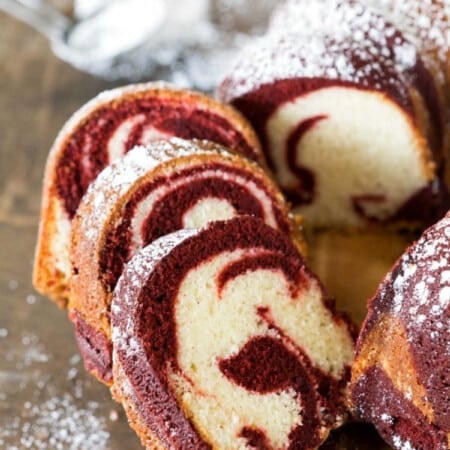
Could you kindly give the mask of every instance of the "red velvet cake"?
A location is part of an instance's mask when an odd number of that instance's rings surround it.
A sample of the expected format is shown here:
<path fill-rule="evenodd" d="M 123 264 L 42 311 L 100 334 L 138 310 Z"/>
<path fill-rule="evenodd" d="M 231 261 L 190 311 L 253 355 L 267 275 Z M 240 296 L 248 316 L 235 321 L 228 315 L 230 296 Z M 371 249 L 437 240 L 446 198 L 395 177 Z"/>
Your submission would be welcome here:
<path fill-rule="evenodd" d="M 87 369 L 107 384 L 112 381 L 111 362 L 111 336 L 109 315 L 112 292 L 126 262 L 141 248 L 160 237 L 180 229 L 202 227 L 212 220 L 223 220 L 240 215 L 252 215 L 260 218 L 269 225 L 292 237 L 300 247 L 303 243 L 289 216 L 288 207 L 275 184 L 257 164 L 227 151 L 221 146 L 205 141 L 189 141 L 173 138 L 168 141 L 155 142 L 147 147 L 138 147 L 102 171 L 88 189 L 80 204 L 72 224 L 71 240 L 72 244 L 70 255 L 73 275 L 69 282 L 70 287 L 69 314 L 76 325 L 77 340 Z"/>
<path fill-rule="evenodd" d="M 202 94 L 181 90 L 162 83 L 150 83 L 130 86 L 102 93 L 79 110 L 66 124 L 58 136 L 48 157 L 44 183 L 41 219 L 33 279 L 36 290 L 48 295 L 61 306 L 65 306 L 67 301 L 67 284 L 70 268 L 68 251 L 71 222 L 80 201 L 88 186 L 104 167 L 136 145 L 169 138 L 173 136 L 188 139 L 206 139 L 223 145 L 258 161 L 263 161 L 257 138 L 245 119 L 231 108 L 223 105 Z"/>
<path fill-rule="evenodd" d="M 306 267 L 297 249 L 286 235 L 253 217 L 239 217 L 225 221 L 213 222 L 203 229 L 179 231 L 161 238 L 146 247 L 129 262 L 115 289 L 111 311 L 113 345 L 114 397 L 123 403 L 131 424 L 147 449 L 209 449 L 232 450 L 248 448 L 269 449 L 316 449 L 332 429 L 342 423 L 346 416 L 344 402 L 349 367 L 353 354 L 353 341 L 347 320 L 335 311 L 318 280 Z"/>
<path fill-rule="evenodd" d="M 384 439 L 397 450 L 446 450 L 450 448 L 450 212 L 446 217 L 426 231 L 420 239 L 403 255 L 383 281 L 374 297 L 369 304 L 369 312 L 358 340 L 356 356 L 352 369 L 351 400 L 357 417 L 374 424 Z"/>
<path fill-rule="evenodd" d="M 408 38 L 376 12 L 356 2 L 335 0 L 298 0 L 286 2 L 274 20 L 268 34 L 244 50 L 216 92 L 219 99 L 231 103 L 247 117 L 259 135 L 269 164 L 279 184 L 308 223 L 315 227 L 362 227 L 372 224 L 389 223 L 415 225 L 426 223 L 443 214 L 442 202 L 445 191 L 441 179 L 444 140 L 442 103 L 435 79 Z"/>

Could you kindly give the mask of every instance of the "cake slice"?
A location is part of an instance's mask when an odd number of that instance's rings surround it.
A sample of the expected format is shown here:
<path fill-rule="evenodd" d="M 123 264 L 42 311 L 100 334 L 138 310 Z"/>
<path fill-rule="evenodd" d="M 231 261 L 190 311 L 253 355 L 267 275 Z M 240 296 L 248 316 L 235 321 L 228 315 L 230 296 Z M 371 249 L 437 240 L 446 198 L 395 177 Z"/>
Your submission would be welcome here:
<path fill-rule="evenodd" d="M 240 448 L 283 449 L 316 449 L 332 429 L 342 423 L 346 416 L 344 401 L 349 365 L 353 355 L 353 342 L 348 321 L 336 312 L 317 278 L 307 269 L 297 248 L 286 235 L 253 217 L 240 217 L 213 223 L 202 229 L 179 231 L 159 239 L 146 247 L 129 262 L 115 289 L 111 312 L 113 344 L 114 397 L 122 403 L 132 426 L 148 449 L 166 448 L 234 450 Z"/>
<path fill-rule="evenodd" d="M 217 97 L 232 104 L 248 118 L 259 135 L 269 164 L 279 184 L 295 207 L 312 227 L 362 228 L 375 224 L 416 227 L 431 222 L 445 213 L 449 199 L 442 181 L 444 155 L 444 139 L 442 102 L 435 79 L 411 41 L 377 12 L 355 1 L 323 0 L 289 0 L 281 5 L 268 34 L 244 50 L 217 90 Z"/>
<path fill-rule="evenodd" d="M 261 219 L 269 225 L 292 237 L 300 248 L 303 244 L 299 230 L 289 215 L 288 207 L 281 193 L 274 183 L 258 165 L 235 153 L 231 153 L 220 145 L 205 141 L 189 141 L 173 138 L 168 141 L 161 141 L 131 150 L 126 156 L 104 169 L 88 189 L 79 206 L 72 225 L 70 256 L 73 274 L 70 280 L 69 316 L 75 324 L 78 344 L 86 367 L 100 380 L 108 384 L 112 382 L 110 312 L 111 295 L 126 262 L 140 249 L 160 237 L 183 228 L 198 228 L 213 220 L 227 219 L 239 215 L 252 215 Z"/>
<path fill-rule="evenodd" d="M 450 446 L 450 213 L 445 218 L 427 230 L 419 240 L 405 252 L 385 278 L 369 305 L 369 311 L 358 340 L 356 356 L 352 369 L 351 401 L 357 418 L 374 424 L 383 438 L 396 450 L 447 450 Z"/>
<path fill-rule="evenodd" d="M 47 295 L 64 308 L 67 303 L 67 283 L 70 272 L 68 252 L 71 223 L 81 199 L 87 188 L 104 167 L 137 145 L 172 137 L 206 139 L 226 146 L 248 157 L 262 162 L 263 158 L 256 136 L 246 121 L 230 107 L 221 104 L 202 94 L 178 89 L 164 83 L 149 83 L 127 86 L 102 93 L 75 113 L 60 132 L 49 154 L 45 173 L 40 224 L 33 276 L 34 287 L 40 292 Z"/>

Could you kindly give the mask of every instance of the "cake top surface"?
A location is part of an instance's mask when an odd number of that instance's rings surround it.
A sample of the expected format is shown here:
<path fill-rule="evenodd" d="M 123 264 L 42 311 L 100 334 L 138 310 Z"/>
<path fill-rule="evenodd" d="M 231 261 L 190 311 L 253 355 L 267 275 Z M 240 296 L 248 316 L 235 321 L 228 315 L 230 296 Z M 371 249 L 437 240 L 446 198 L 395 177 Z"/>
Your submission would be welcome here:
<path fill-rule="evenodd" d="M 450 330 L 450 213 L 445 218 L 429 229 L 425 233 L 402 257 L 381 287 L 377 295 L 381 300 L 389 298 L 391 303 L 390 308 L 395 316 L 401 317 L 411 331 L 420 331 L 429 325 L 431 319 L 434 329 L 439 330 Z M 385 307 L 385 302 L 375 302 L 371 304 L 371 308 Z M 450 356 L 450 345 L 446 350 Z M 439 337 L 437 332 L 431 336 Z"/>
<path fill-rule="evenodd" d="M 413 44 L 406 40 L 398 30 L 381 16 L 360 4 L 352 3 L 343 3 L 337 0 L 320 1 L 305 0 L 297 3 L 304 5 L 294 8 L 287 4 L 275 15 L 270 32 L 265 36 L 245 49 L 239 56 L 235 65 L 219 91 L 219 96 L 228 101 L 252 91 L 264 84 L 283 79 L 317 77 L 359 84 L 378 89 L 385 87 L 395 88 L 405 94 L 404 74 L 416 66 L 418 56 Z"/>
<path fill-rule="evenodd" d="M 174 85 L 168 82 L 164 81 L 151 81 L 153 82 L 131 84 L 116 88 L 100 92 L 96 97 L 89 102 L 93 105 L 96 104 L 100 105 L 117 99 L 127 95 L 143 92 L 152 91 L 159 91 L 161 90 L 166 91 L 181 92 L 182 90 Z"/>
<path fill-rule="evenodd" d="M 337 38 L 344 38 L 354 34 L 355 40 L 362 40 L 362 34 L 371 31 L 370 38 L 375 39 L 384 37 L 379 35 L 387 26 L 386 19 L 372 9 L 367 7 L 364 1 L 344 0 L 285 0 L 276 8 L 271 18 L 268 33 L 282 33 L 288 31 L 294 31 L 300 35 L 331 34 Z"/>
<path fill-rule="evenodd" d="M 348 30 L 363 25 L 369 13 L 368 7 L 382 16 L 400 30 L 412 42 L 422 51 L 437 51 L 441 59 L 445 61 L 447 57 L 446 53 L 450 47 L 450 32 L 449 28 L 450 4 L 447 0 L 285 0 L 275 11 L 271 21 L 271 30 L 284 27 L 294 28 L 301 32 L 322 32 L 322 30 L 335 30 L 340 27 L 344 33 L 346 26 Z M 368 12 L 359 17 L 355 16 L 364 9 Z M 324 15 L 324 6 L 327 10 Z M 353 8 L 347 7 L 352 4 Z"/>
<path fill-rule="evenodd" d="M 96 241 L 99 239 L 102 225 L 111 212 L 111 208 L 106 205 L 114 205 L 129 189 L 133 183 L 158 164 L 158 160 L 149 153 L 147 147 L 142 146 L 138 146 L 126 154 L 123 158 L 108 166 L 101 172 L 93 183 L 88 188 L 83 198 L 77 213 L 77 217 L 83 224 L 83 228 L 86 232 L 86 238 L 91 241 Z M 96 213 L 94 214 L 87 214 L 83 211 L 85 207 L 92 208 Z"/>
<path fill-rule="evenodd" d="M 450 30 L 449 26 L 450 12 L 450 2 L 447 0 L 363 0 L 363 3 L 371 6 L 384 15 L 388 20 L 394 24 L 418 47 L 421 52 L 434 52 L 442 62 L 447 63 L 447 54 L 450 49 Z"/>

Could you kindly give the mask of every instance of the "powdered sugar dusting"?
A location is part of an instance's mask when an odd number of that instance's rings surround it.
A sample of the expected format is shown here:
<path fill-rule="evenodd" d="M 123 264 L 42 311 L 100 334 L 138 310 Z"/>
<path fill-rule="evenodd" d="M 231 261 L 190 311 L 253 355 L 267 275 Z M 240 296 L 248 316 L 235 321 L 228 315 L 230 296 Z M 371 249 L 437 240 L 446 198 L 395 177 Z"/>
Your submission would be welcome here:
<path fill-rule="evenodd" d="M 320 32 L 332 30 L 333 33 L 343 28 L 342 24 L 352 23 L 357 24 L 354 20 L 365 8 L 369 7 L 374 12 L 382 16 L 404 34 L 407 39 L 424 55 L 440 61 L 443 65 L 447 65 L 448 52 L 450 48 L 450 34 L 449 30 L 450 4 L 444 0 L 360 0 L 349 9 L 346 4 L 351 2 L 340 0 L 288 0 L 277 9 L 272 17 L 270 29 L 289 28 L 303 32 L 306 28 L 308 32 Z M 355 29 L 355 40 L 363 35 L 360 30 Z M 342 22 L 343 18 L 348 22 Z"/>
<path fill-rule="evenodd" d="M 364 345 L 364 338 L 375 324 L 379 324 L 382 317 L 386 318 L 395 324 L 402 323 L 391 331 L 395 333 L 405 332 L 407 343 L 406 350 L 396 354 L 398 358 L 410 358 L 413 367 L 410 374 L 425 390 L 426 394 L 420 397 L 405 385 L 401 388 L 405 399 L 419 405 L 424 402 L 433 414 L 431 421 L 439 432 L 444 432 L 449 417 L 450 379 L 450 242 L 450 211 L 440 222 L 426 230 L 420 239 L 406 251 L 388 275 L 370 305 L 368 319 L 359 339 L 359 345 Z M 398 450 L 421 448 L 419 441 L 412 433 L 410 442 L 405 440 L 406 434 L 393 439 L 394 447 Z M 391 333 L 387 332 L 373 349 L 378 354 L 377 358 L 382 364 L 385 359 L 384 349 L 392 346 L 390 339 Z M 401 418 L 409 417 L 405 415 L 399 413 Z M 435 448 L 447 448 L 442 445 Z"/>
<path fill-rule="evenodd" d="M 410 442 L 408 440 L 404 440 L 404 442 L 399 436 L 395 435 L 393 438 L 393 442 L 397 450 L 417 450 L 416 448 L 412 446 Z"/>
<path fill-rule="evenodd" d="M 361 411 L 362 416 L 371 420 L 378 425 L 380 413 L 391 413 L 400 425 L 404 421 L 407 425 L 404 430 L 383 420 L 388 426 L 385 431 L 385 435 L 396 450 L 417 450 L 425 447 L 442 449 L 447 448 L 446 429 L 449 417 L 450 375 L 450 211 L 444 218 L 424 232 L 421 238 L 404 253 L 384 280 L 369 307 L 369 314 L 359 338 L 358 345 L 360 350 L 364 345 L 369 345 L 373 356 L 362 356 L 369 359 L 370 367 L 382 370 L 392 357 L 411 361 L 407 374 L 397 375 L 395 367 L 386 373 L 400 393 L 394 395 L 390 389 L 381 388 L 376 394 L 370 393 L 367 398 L 371 398 L 371 411 Z M 365 339 L 374 327 L 378 326 L 386 320 L 384 328 L 386 332 L 378 337 L 374 344 L 368 344 Z M 419 408 L 416 413 L 409 413 L 407 407 L 394 406 L 396 396 L 401 394 L 403 399 Z M 424 390 L 423 394 L 401 381 L 405 375 L 409 377 Z M 391 340 L 393 335 L 400 335 L 406 338 L 404 350 Z M 430 423 L 429 431 L 421 430 L 418 434 L 406 432 L 411 428 L 416 427 L 422 428 L 426 423 Z M 436 437 L 429 441 L 423 440 L 426 432 Z M 365 379 L 360 385 L 364 390 L 369 385 Z M 369 375 L 371 369 L 366 369 L 365 373 L 369 381 L 373 375 Z M 432 411 L 430 417 L 427 411 Z"/>
<path fill-rule="evenodd" d="M 273 20 L 271 30 L 268 35 L 252 44 L 240 54 L 229 76 L 219 90 L 219 96 L 226 101 L 232 100 L 256 89 L 262 85 L 279 79 L 320 77 L 328 79 L 337 79 L 380 89 L 395 89 L 403 96 L 407 95 L 407 80 L 404 75 L 415 66 L 418 57 L 414 46 L 403 38 L 398 31 L 382 17 L 360 4 L 350 2 L 344 3 L 338 0 L 319 1 L 315 0 L 300 0 L 285 3 Z"/>
<path fill-rule="evenodd" d="M 80 228 L 85 236 L 90 242 L 89 246 L 99 241 L 102 230 L 101 227 L 109 217 L 116 203 L 128 190 L 131 184 L 145 174 L 145 172 L 156 166 L 158 162 L 153 156 L 148 153 L 146 147 L 136 147 L 125 155 L 125 156 L 103 170 L 89 187 L 81 202 L 75 219 L 80 221 Z"/>
<path fill-rule="evenodd" d="M 187 140 L 176 137 L 172 137 L 171 139 L 159 141 L 148 147 L 148 153 L 161 162 L 161 163 L 173 158 L 180 157 L 187 157 L 198 154 L 219 154 L 225 156 L 229 156 L 230 154 L 228 150 L 218 144 L 203 140 Z"/>
<path fill-rule="evenodd" d="M 347 39 L 350 35 L 357 41 L 362 41 L 366 39 L 377 40 L 386 44 L 386 37 L 391 37 L 396 31 L 394 27 L 390 26 L 383 17 L 363 5 L 364 1 L 332 0 L 285 0 L 274 12 L 270 21 L 269 34 L 276 34 L 288 32 L 295 32 L 300 36 L 327 35 L 332 36 L 337 40 Z"/>
<path fill-rule="evenodd" d="M 185 240 L 197 234 L 200 230 L 180 230 L 174 233 L 165 236 L 155 241 L 143 249 L 129 261 L 116 286 L 111 305 L 111 319 L 113 350 L 114 389 L 117 395 L 126 397 L 129 401 L 136 402 L 136 395 L 127 371 L 138 367 L 141 373 L 146 373 L 152 371 L 149 362 L 145 357 L 144 344 L 139 338 L 136 329 L 137 324 L 136 317 L 140 305 L 139 294 L 145 285 L 146 281 L 162 259 Z M 125 361 L 131 359 L 134 363 L 128 366 Z"/>
<path fill-rule="evenodd" d="M 443 66 L 441 72 L 445 72 L 445 67 L 448 63 L 448 53 L 450 49 L 450 34 L 449 30 L 450 22 L 450 2 L 443 0 L 362 0 L 364 4 L 369 5 L 381 13 L 392 23 L 401 30 L 426 58 L 427 62 L 431 62 L 436 61 Z"/>
<path fill-rule="evenodd" d="M 139 293 L 144 286 L 146 281 L 160 261 L 185 240 L 197 234 L 200 230 L 192 229 L 190 230 L 180 230 L 158 239 L 140 251 L 128 262 L 122 275 L 118 280 L 112 301 L 111 310 L 112 339 L 114 352 L 124 352 L 128 355 L 133 354 L 138 354 L 143 351 L 143 344 L 135 337 L 136 333 L 135 327 L 136 325 L 135 315 L 138 311 L 139 305 Z"/>
<path fill-rule="evenodd" d="M 445 313 L 450 305 L 450 240 L 446 232 L 450 223 L 450 216 L 446 216 L 435 228 L 428 230 L 414 246 L 401 258 L 398 269 L 393 276 L 393 312 L 397 315 L 409 317 L 407 321 L 411 326 L 421 326 L 431 312 L 435 326 L 440 322 L 445 320 Z M 450 326 L 450 323 L 442 323 L 438 327 Z"/>
<path fill-rule="evenodd" d="M 440 290 L 439 295 L 439 302 L 440 308 L 444 311 L 449 307 L 450 303 L 450 286 L 445 286 Z"/>
<path fill-rule="evenodd" d="M 26 330 L 19 331 L 16 326 L 9 331 L 0 328 L 2 364 L 0 372 L 0 412 L 2 419 L 0 423 L 0 448 L 5 450 L 40 449 L 63 450 L 106 450 L 110 448 L 109 424 L 105 414 L 105 405 L 88 399 L 91 394 L 89 381 L 82 378 L 83 371 L 79 354 L 63 357 L 66 343 L 58 339 L 60 346 L 57 353 L 53 353 L 46 343 L 45 337 Z M 60 370 L 57 376 L 48 372 L 50 365 Z"/>
<path fill-rule="evenodd" d="M 410 264 L 404 268 L 404 274 L 398 274 L 395 279 L 393 284 L 394 292 L 393 306 L 394 312 L 398 314 L 400 312 L 403 305 L 403 288 L 406 282 L 416 273 L 417 267 L 415 264 Z"/>
<path fill-rule="evenodd" d="M 109 434 L 106 430 L 106 421 L 96 415 L 99 405 L 91 401 L 86 409 L 77 407 L 72 396 L 67 393 L 60 397 L 54 397 L 40 404 L 34 404 L 28 403 L 24 405 L 24 417 L 17 417 L 9 419 L 0 429 L 0 444 L 4 449 L 3 445 L 10 437 L 21 435 L 20 442 L 20 447 L 8 446 L 8 450 L 24 449 L 85 450 L 95 449 L 99 450 L 106 449 L 109 439 Z"/>

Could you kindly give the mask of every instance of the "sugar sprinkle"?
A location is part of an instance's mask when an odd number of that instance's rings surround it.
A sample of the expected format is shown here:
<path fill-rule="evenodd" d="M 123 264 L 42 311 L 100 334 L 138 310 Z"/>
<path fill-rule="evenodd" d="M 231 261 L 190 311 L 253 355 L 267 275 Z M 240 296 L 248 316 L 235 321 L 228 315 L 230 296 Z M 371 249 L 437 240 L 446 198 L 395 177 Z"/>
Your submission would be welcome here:
<path fill-rule="evenodd" d="M 301 0 L 284 3 L 274 17 L 268 34 L 250 45 L 242 51 L 218 93 L 222 100 L 228 101 L 255 90 L 264 84 L 278 80 L 294 78 L 312 78 L 319 77 L 355 83 L 381 90 L 386 89 L 398 90 L 400 97 L 406 96 L 409 82 L 408 72 L 415 66 L 418 56 L 414 45 L 402 36 L 397 29 L 373 10 L 358 3 L 344 2 L 337 0 Z"/>
<path fill-rule="evenodd" d="M 96 412 L 100 406 L 95 402 L 89 402 L 87 408 L 80 408 L 76 406 L 74 399 L 70 394 L 66 393 L 61 397 L 54 397 L 40 404 L 24 403 L 24 414 L 20 417 L 11 418 L 0 429 L 0 446 L 5 449 L 10 437 L 20 436 L 20 447 L 8 445 L 8 450 L 33 449 L 74 450 L 100 450 L 105 449 L 109 439 L 109 434 L 105 429 L 106 425 L 105 419 L 97 417 Z"/>

